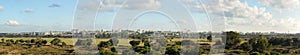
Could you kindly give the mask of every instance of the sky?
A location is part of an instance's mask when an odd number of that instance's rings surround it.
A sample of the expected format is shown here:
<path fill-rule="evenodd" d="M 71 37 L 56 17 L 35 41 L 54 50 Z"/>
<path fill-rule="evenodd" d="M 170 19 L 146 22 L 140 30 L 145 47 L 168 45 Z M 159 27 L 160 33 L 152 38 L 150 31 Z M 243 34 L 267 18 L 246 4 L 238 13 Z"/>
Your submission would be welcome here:
<path fill-rule="evenodd" d="M 129 1 L 123 0 L 0 0 L 0 32 L 31 32 L 36 31 L 40 32 L 47 31 L 69 31 L 73 29 L 82 29 L 95 30 L 130 29 L 135 30 L 139 29 L 150 30 L 180 31 L 227 31 L 250 32 L 287 32 L 300 33 L 300 16 L 296 14 L 300 14 L 299 0 L 288 0 L 290 1 L 282 0 L 177 0 L 127 0 Z"/>

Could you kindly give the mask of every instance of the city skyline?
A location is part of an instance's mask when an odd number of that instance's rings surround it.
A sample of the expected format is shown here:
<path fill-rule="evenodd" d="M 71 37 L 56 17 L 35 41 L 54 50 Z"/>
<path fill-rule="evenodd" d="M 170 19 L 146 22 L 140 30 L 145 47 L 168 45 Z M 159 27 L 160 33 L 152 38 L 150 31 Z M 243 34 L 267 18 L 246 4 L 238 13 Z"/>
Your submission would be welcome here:
<path fill-rule="evenodd" d="M 300 33 L 300 16 L 296 15 L 300 13 L 299 0 L 283 1 L 285 0 L 262 0 L 264 1 L 256 0 L 211 0 L 207 1 L 193 0 L 180 0 L 188 9 L 190 11 L 195 23 L 197 24 L 197 31 L 210 31 L 211 29 L 209 19 L 207 16 L 208 13 L 211 18 L 218 17 L 224 17 L 224 25 L 220 25 L 221 27 L 225 26 L 223 31 L 229 30 L 241 32 L 279 32 Z M 76 5 L 77 0 L 24 0 L 0 0 L 0 32 L 19 32 L 52 31 L 68 31 L 72 30 L 74 12 Z M 178 28 L 166 17 L 162 15 L 156 14 L 147 14 L 142 16 L 132 25 L 131 29 L 139 29 L 162 30 L 177 30 Z M 124 0 L 103 0 L 103 8 L 100 9 L 95 20 L 95 30 L 101 29 L 112 30 L 114 15 L 119 12 L 117 11 L 120 6 L 119 2 Z M 132 6 L 136 4 L 125 4 L 129 6 L 121 9 L 128 10 L 125 12 L 130 12 L 142 9 L 156 9 L 162 7 L 163 4 L 172 4 L 161 0 L 130 0 L 129 3 L 131 2 L 135 3 L 140 1 L 142 5 L 138 6 Z M 86 7 L 93 9 L 95 3 L 91 3 Z M 184 21 L 176 21 L 178 23 L 190 22 L 182 20 Z M 219 27 L 219 25 L 214 25 L 211 27 Z M 123 27 L 117 27 L 121 29 L 125 27 Z M 206 10 L 205 12 L 204 6 Z M 223 13 L 223 15 L 219 15 Z M 99 1 L 95 0 L 93 1 Z"/>

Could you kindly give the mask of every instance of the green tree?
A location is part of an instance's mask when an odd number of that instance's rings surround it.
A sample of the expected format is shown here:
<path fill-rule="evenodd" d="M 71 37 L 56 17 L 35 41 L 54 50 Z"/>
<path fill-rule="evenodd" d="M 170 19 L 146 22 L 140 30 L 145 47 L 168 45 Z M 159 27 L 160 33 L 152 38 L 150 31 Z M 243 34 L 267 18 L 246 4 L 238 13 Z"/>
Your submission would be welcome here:
<path fill-rule="evenodd" d="M 261 52 L 262 53 L 266 50 L 268 50 L 269 45 L 268 40 L 261 35 L 257 38 L 254 38 L 249 40 L 250 44 L 251 43 L 253 50 L 252 48 L 252 52 Z"/>
<path fill-rule="evenodd" d="M 136 40 L 133 40 L 129 42 L 131 45 L 132 46 L 136 46 L 140 44 L 140 41 Z"/>
<path fill-rule="evenodd" d="M 43 45 L 46 45 L 47 43 L 46 39 L 45 41 L 44 39 L 42 42 Z"/>
<path fill-rule="evenodd" d="M 240 34 L 236 32 L 232 31 L 228 31 L 230 32 L 225 32 L 226 36 L 226 44 L 225 48 L 227 49 L 231 49 L 237 47 L 235 46 L 241 42 L 240 38 Z"/>
<path fill-rule="evenodd" d="M 285 41 L 284 46 L 292 46 L 293 44 L 293 39 L 288 38 L 284 41 L 284 43 Z"/>
<path fill-rule="evenodd" d="M 56 38 L 54 39 L 50 42 L 52 45 L 60 45 L 58 44 L 62 41 L 60 39 Z"/>
<path fill-rule="evenodd" d="M 31 43 L 36 43 L 36 39 L 31 39 L 31 41 L 30 39 Z"/>
<path fill-rule="evenodd" d="M 293 42 L 293 46 L 299 46 L 299 42 L 298 38 L 292 38 Z"/>
<path fill-rule="evenodd" d="M 180 55 L 180 50 L 181 46 L 179 45 L 174 45 L 170 46 L 167 46 L 165 54 L 172 55 Z"/>
<path fill-rule="evenodd" d="M 210 36 L 207 36 L 207 40 L 212 41 L 212 35 L 208 35 Z"/>
<path fill-rule="evenodd" d="M 242 44 L 241 45 L 239 49 L 241 49 L 245 51 L 249 51 L 252 50 L 252 47 L 250 43 L 247 42 Z"/>
<path fill-rule="evenodd" d="M 98 45 L 99 48 L 107 48 L 113 45 L 109 42 L 105 41 L 101 41 Z"/>
<path fill-rule="evenodd" d="M 22 43 L 24 43 L 26 41 L 22 39 L 18 40 Z"/>

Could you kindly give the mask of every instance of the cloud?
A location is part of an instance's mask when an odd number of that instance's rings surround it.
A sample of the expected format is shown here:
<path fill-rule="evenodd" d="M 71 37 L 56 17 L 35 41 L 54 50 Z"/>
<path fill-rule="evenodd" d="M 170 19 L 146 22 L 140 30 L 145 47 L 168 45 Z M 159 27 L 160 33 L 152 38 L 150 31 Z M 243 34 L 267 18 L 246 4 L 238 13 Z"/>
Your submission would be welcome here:
<path fill-rule="evenodd" d="M 268 6 L 280 9 L 293 8 L 299 6 L 300 3 L 299 0 L 259 0 L 262 4 Z"/>
<path fill-rule="evenodd" d="M 0 11 L 4 9 L 4 7 L 0 5 Z"/>
<path fill-rule="evenodd" d="M 125 7 L 124 8 L 133 10 L 140 9 L 156 9 L 160 8 L 160 1 L 158 0 L 128 0 L 126 4 L 124 5 Z"/>
<path fill-rule="evenodd" d="M 33 9 L 31 8 L 26 8 L 24 12 L 29 13 L 33 12 Z"/>
<path fill-rule="evenodd" d="M 16 26 L 20 25 L 19 22 L 18 22 L 14 20 L 9 20 L 4 24 L 12 26 Z"/>
<path fill-rule="evenodd" d="M 266 8 L 264 7 L 249 6 L 246 2 L 242 2 L 239 0 L 202 0 L 202 3 L 204 4 L 198 3 L 197 4 L 195 0 L 194 3 L 188 0 L 184 2 L 186 6 L 188 6 L 192 11 L 199 12 L 205 14 L 207 14 L 204 12 L 208 12 L 208 13 L 214 20 L 214 17 L 225 17 L 227 21 L 226 20 L 225 24 L 227 28 L 225 29 L 244 31 L 271 31 L 276 30 L 281 31 L 293 29 L 295 30 L 299 30 L 300 26 L 299 25 L 300 23 L 295 21 L 294 18 L 274 18 L 272 14 L 270 12 L 266 11 Z M 290 8 L 285 6 L 282 5 L 274 4 L 280 8 Z M 293 3 L 289 1 L 287 1 L 290 3 Z M 294 1 L 292 2 L 296 2 L 298 1 Z M 292 4 L 291 6 L 293 6 Z M 205 6 L 205 10 L 204 8 Z"/>
<path fill-rule="evenodd" d="M 100 7 L 100 11 L 115 11 L 115 10 L 120 8 L 124 9 L 133 10 L 150 9 L 155 9 L 160 8 L 160 4 L 159 0 L 127 0 L 125 4 L 123 5 L 122 5 L 125 0 L 91 0 L 87 1 L 80 1 L 81 3 L 80 2 L 78 6 L 81 8 L 92 9 L 90 10 L 98 9 L 99 5 Z M 101 3 L 100 5 L 98 4 Z"/>
<path fill-rule="evenodd" d="M 47 7 L 54 8 L 61 7 L 61 5 L 57 4 L 52 4 Z"/>

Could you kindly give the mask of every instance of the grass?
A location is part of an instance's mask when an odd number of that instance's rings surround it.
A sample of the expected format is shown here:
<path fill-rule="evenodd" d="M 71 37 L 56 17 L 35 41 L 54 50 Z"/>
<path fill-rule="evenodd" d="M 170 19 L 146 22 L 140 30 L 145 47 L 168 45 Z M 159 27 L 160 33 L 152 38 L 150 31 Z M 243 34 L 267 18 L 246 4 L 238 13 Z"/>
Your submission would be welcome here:
<path fill-rule="evenodd" d="M 67 45 L 74 45 L 77 40 L 76 38 L 58 38 L 62 40 L 61 41 L 65 42 Z M 119 39 L 119 44 L 118 45 L 126 46 L 130 46 L 129 41 L 131 40 L 127 39 Z M 97 41 L 93 44 L 98 44 L 102 41 L 107 41 L 110 39 L 108 38 L 96 38 L 92 40 Z M 21 39 L 26 40 L 37 39 L 35 38 L 4 38 L 6 41 L 7 39 L 20 40 Z M 50 42 L 55 38 L 40 38 L 47 41 L 48 42 L 47 45 L 50 45 Z"/>
<path fill-rule="evenodd" d="M 67 45 L 74 45 L 77 40 L 76 38 L 58 38 L 62 40 L 61 41 L 65 42 Z M 200 42 L 203 43 L 207 43 L 205 42 L 209 40 L 205 39 L 187 39 L 175 38 L 173 39 L 172 40 L 172 41 L 176 41 L 187 40 L 191 40 L 195 42 L 200 43 Z M 119 44 L 117 45 L 127 46 L 131 46 L 129 43 L 130 40 L 135 40 L 133 39 L 119 39 Z M 97 41 L 93 44 L 98 44 L 102 41 L 107 41 L 110 39 L 108 38 L 96 38 L 92 40 Z M 26 40 L 37 39 L 35 38 L 4 38 L 6 41 L 7 39 L 20 40 L 21 39 Z M 47 41 L 48 42 L 47 45 L 50 45 L 50 42 L 55 38 L 40 38 Z M 210 43 L 209 41 L 208 43 Z"/>

